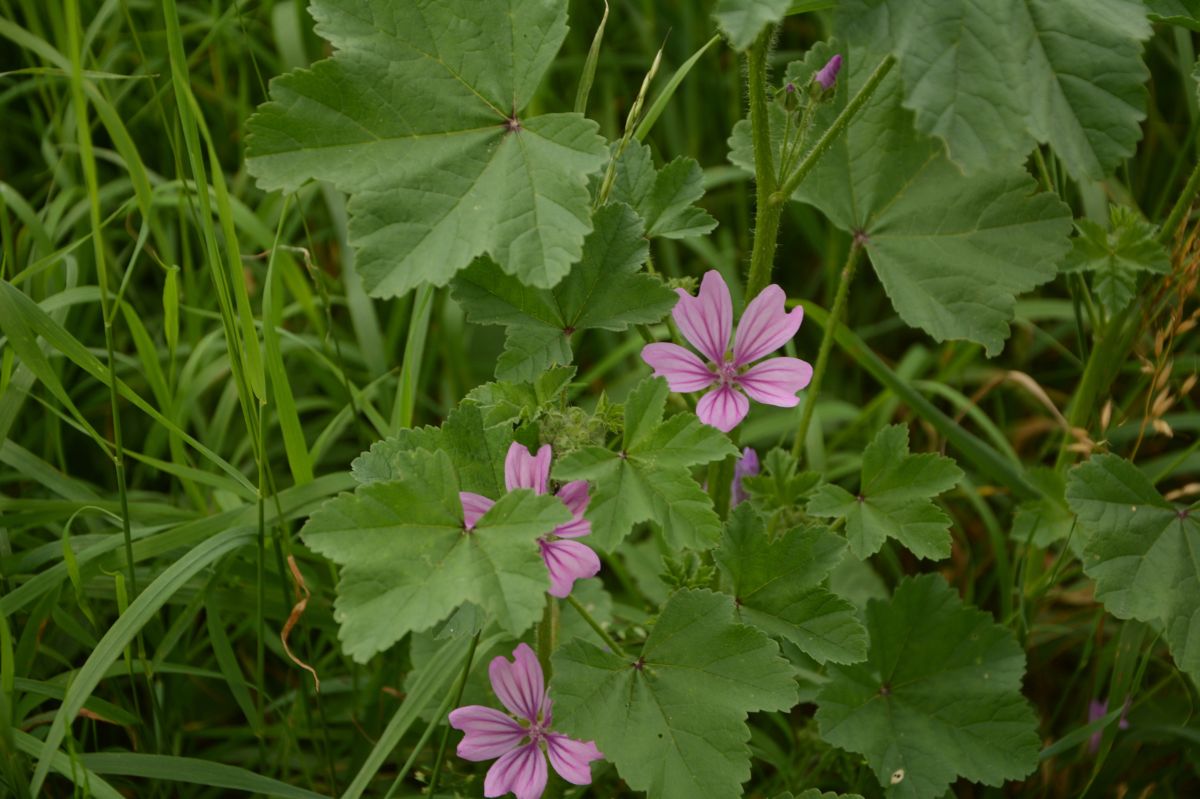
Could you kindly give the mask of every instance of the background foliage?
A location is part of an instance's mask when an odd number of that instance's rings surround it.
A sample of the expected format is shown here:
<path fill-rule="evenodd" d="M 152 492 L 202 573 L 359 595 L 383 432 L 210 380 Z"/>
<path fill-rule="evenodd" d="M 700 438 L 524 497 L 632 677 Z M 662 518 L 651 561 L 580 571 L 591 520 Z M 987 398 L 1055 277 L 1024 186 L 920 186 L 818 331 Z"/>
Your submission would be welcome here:
<path fill-rule="evenodd" d="M 264 193 L 245 167 L 246 133 L 268 136 L 272 108 L 248 125 L 272 78 L 331 54 L 300 1 L 0 0 L 0 539 L 0 791 L 25 797 L 32 780 L 48 796 L 217 796 L 233 790 L 284 797 L 417 795 L 444 736 L 423 734 L 448 692 L 468 639 L 422 631 L 360 664 L 344 651 L 334 613 L 336 570 L 296 536 L 322 501 L 388 475 L 393 454 L 374 442 L 407 429 L 481 465 L 456 479 L 496 495 L 499 441 L 482 413 L 503 400 L 520 415 L 562 388 L 581 402 L 624 401 L 646 372 L 633 326 L 661 317 L 661 298 L 641 289 L 625 241 L 540 241 L 545 262 L 522 279 L 545 285 L 578 253 L 626 274 L 624 289 L 644 307 L 568 307 L 570 318 L 511 312 L 502 284 L 463 277 L 451 288 L 420 287 L 396 299 L 370 299 L 372 287 L 410 288 L 380 263 L 397 241 L 351 250 L 355 213 L 338 189 L 361 188 L 368 213 L 382 213 L 369 174 L 326 160 L 328 185 L 258 170 Z M 920 1 L 863 47 L 900 59 L 889 81 L 906 89 L 906 102 L 880 105 L 783 208 L 774 282 L 812 303 L 793 349 L 812 361 L 854 234 L 867 234 L 872 270 L 860 270 L 802 454 L 805 468 L 825 477 L 816 511 L 846 520 L 851 548 L 872 564 L 789 576 L 794 593 L 752 590 L 773 558 L 744 549 L 745 529 L 686 518 L 689 508 L 611 507 L 596 537 L 627 545 L 579 595 L 598 619 L 638 632 L 701 612 L 727 623 L 720 635 L 750 635 L 732 621 L 757 615 L 804 663 L 794 710 L 768 655 L 745 664 L 762 684 L 714 711 L 732 720 L 715 734 L 750 742 L 754 776 L 746 795 L 773 797 L 811 787 L 881 796 L 901 727 L 954 716 L 919 690 L 969 651 L 885 663 L 866 643 L 844 600 L 822 593 L 825 575 L 858 607 L 867 633 L 933 620 L 978 631 L 979 652 L 1000 665 L 977 700 L 1001 725 L 1036 714 L 1038 734 L 1016 747 L 1041 763 L 1025 781 L 988 789 L 955 776 L 998 782 L 1021 771 L 944 735 L 946 772 L 921 790 L 965 796 L 1196 795 L 1198 791 L 1196 522 L 1174 510 L 1198 495 L 1196 229 L 1188 220 L 1163 235 L 1109 202 L 1166 220 L 1197 161 L 1196 5 L 1185 0 L 1098 2 L 1034 2 L 1013 30 L 995 29 L 975 6 Z M 833 2 L 613 0 L 587 110 L 593 122 L 551 135 L 577 142 L 581 170 L 604 163 L 597 133 L 616 140 L 661 47 L 645 104 L 655 116 L 626 151 L 614 195 L 647 220 L 648 250 L 661 274 L 682 280 L 718 268 L 738 294 L 753 239 L 754 187 L 747 171 L 744 62 L 716 33 L 748 47 L 764 20 L 787 15 L 769 62 L 776 82 L 833 32 Z M 515 78 L 513 107 L 535 121 L 572 108 L 603 5 L 573 0 L 563 51 L 534 59 L 546 75 Z M 558 360 L 539 330 L 579 327 L 575 376 L 550 373 L 519 398 L 470 394 L 504 366 Z M 688 564 L 668 563 L 642 520 L 665 509 L 679 515 L 666 540 L 720 542 L 712 582 L 754 596 L 737 610 L 703 588 Z M 916 696 L 888 736 L 847 710 L 871 669 L 910 670 Z M 952 275 L 933 301 L 906 280 L 944 248 L 998 285 L 956 309 L 973 277 Z M 1082 89 L 1050 97 L 1044 89 L 1074 71 L 1085 43 L 1121 59 L 1101 102 Z M 504 266 L 510 242 L 501 224 L 420 265 L 441 286 L 483 248 Z M 786 508 L 816 484 L 776 457 L 753 486 L 758 501 Z M 593 796 L 682 782 L 668 760 L 625 774 L 597 765 Z M 1049 29 L 1068 32 L 1019 74 L 992 75 L 978 64 Z M 847 509 L 849 492 L 914 465 L 929 464 L 928 484 Z M 946 91 L 945 32 L 978 34 L 956 69 L 991 76 L 969 96 Z M 742 429 L 741 445 L 791 447 L 795 413 L 761 412 Z M 603 682 L 604 654 L 591 642 L 565 645 L 554 666 L 583 685 Z M 973 225 L 975 207 L 994 200 L 1019 233 L 942 241 L 944 225 Z M 715 690 L 720 673 L 643 689 L 642 728 L 652 699 Z M 890 169 L 905 191 L 859 205 L 850 193 Z M 441 776 L 445 790 L 479 795 L 478 772 L 452 759 Z M 856 513 L 906 518 L 884 540 L 854 534 Z M 1058 268 L 1033 244 L 1065 234 L 1072 216 L 1079 234 Z M 887 154 L 917 134 L 933 139 L 921 164 L 890 163 Z M 632 441 L 629 462 L 595 465 L 581 449 L 564 469 L 651 469 Z M 582 730 L 612 726 L 605 720 L 563 694 L 562 711 Z M 871 64 L 853 60 L 829 112 L 842 107 Z M 665 652 L 652 631 L 641 650 L 686 673 L 688 652 Z M 847 0 L 838 12 L 876 26 L 879 2 Z M 587 197 L 549 177 L 564 206 L 585 214 Z M 431 467 L 428 486 L 407 486 L 413 496 L 457 491 Z M 1015 684 L 1025 657 L 1024 704 L 992 695 Z M 584 621 L 564 606 L 562 628 L 590 642 Z M 498 601 L 517 615 L 533 613 L 520 590 Z M 402 635 L 403 619 L 388 641 L 361 640 L 360 661 Z M 600 746 L 618 766 L 628 757 L 617 738 Z M 514 496 L 512 514 L 554 513 Z M 470 115 L 469 98 L 449 98 L 439 107 Z M 1049 190 L 1031 208 L 1016 202 L 1036 185 Z M 949 219 L 927 213 L 933 198 L 954 207 Z M 498 639 L 483 639 L 479 659 L 500 651 Z M 980 106 L 996 109 L 995 124 L 979 126 Z M 1156 566 L 1149 574 L 1130 565 L 1133 552 Z M 842 621 L 822 630 L 814 606 Z M 474 620 L 455 615 L 449 631 L 473 629 Z M 645 180 L 676 193 L 663 203 Z M 470 317 L 457 301 L 476 294 Z"/>

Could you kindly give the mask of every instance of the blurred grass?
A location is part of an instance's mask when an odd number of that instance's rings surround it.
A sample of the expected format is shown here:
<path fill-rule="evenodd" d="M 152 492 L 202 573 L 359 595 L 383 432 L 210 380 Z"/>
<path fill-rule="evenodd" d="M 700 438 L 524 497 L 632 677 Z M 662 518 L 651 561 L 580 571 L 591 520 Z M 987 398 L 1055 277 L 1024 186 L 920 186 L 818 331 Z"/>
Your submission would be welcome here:
<path fill-rule="evenodd" d="M 385 302 L 367 298 L 354 272 L 342 196 L 315 185 L 288 197 L 259 193 L 243 168 L 243 130 L 270 77 L 328 54 L 301 1 L 0 0 L 0 439 L 0 791 L 17 796 L 216 796 L 235 791 L 282 796 L 383 795 L 422 734 L 415 714 L 443 691 L 463 653 L 446 649 L 445 682 L 402 689 L 410 655 L 402 645 L 363 668 L 340 654 L 331 606 L 336 573 L 293 538 L 317 503 L 349 487 L 348 463 L 377 438 L 412 424 L 437 423 L 466 391 L 489 378 L 500 345 L 493 329 L 471 327 L 443 289 Z M 1040 399 L 1005 373 L 1027 374 L 1057 408 L 1065 408 L 1076 389 L 1092 330 L 1080 319 L 1081 285 L 1061 280 L 1020 303 L 1013 338 L 995 361 L 967 343 L 936 344 L 900 324 L 869 269 L 852 288 L 848 322 L 861 352 L 835 350 L 805 460 L 834 480 L 857 469 L 862 446 L 882 423 L 910 420 L 921 448 L 948 448 L 971 475 L 948 508 L 955 518 L 955 555 L 939 568 L 965 595 L 1019 631 L 1031 662 L 1025 690 L 1040 709 L 1046 742 L 1084 734 L 1089 699 L 1131 694 L 1133 729 L 1114 738 L 1111 726 L 1098 757 L 1078 743 L 1056 749 L 1041 773 L 1009 792 L 1028 796 L 1107 795 L 1109 786 L 1141 795 L 1196 796 L 1196 688 L 1182 681 L 1152 631 L 1103 617 L 1075 561 L 1010 538 L 1016 497 L 956 444 L 955 424 L 1019 465 L 1052 464 L 1064 441 L 1061 426 Z M 752 230 L 752 185 L 726 162 L 724 137 L 743 113 L 742 64 L 719 42 L 700 54 L 645 138 L 660 160 L 689 154 L 706 169 L 706 206 L 722 223 L 710 239 L 654 242 L 654 263 L 669 276 L 744 272 Z M 1192 36 L 1163 28 L 1148 45 L 1152 98 L 1138 157 L 1102 186 L 1059 185 L 1078 215 L 1102 215 L 1106 196 L 1162 219 L 1197 157 Z M 713 36 L 707 4 L 682 0 L 613 0 L 587 108 L 608 137 L 617 137 L 655 52 L 664 51 L 649 103 Z M 764 776 L 751 790 L 765 796 L 796 785 L 785 776 L 871 795 L 878 790 L 863 764 L 818 742 L 802 708 L 762 720 L 753 742 Z M 828 308 L 848 242 L 814 211 L 792 204 L 785 213 L 774 277 L 790 294 Z M 1168 418 L 1176 437 L 1150 436 L 1138 455 L 1166 492 L 1198 481 L 1196 398 L 1184 396 Z M 617 399 L 645 371 L 632 338 L 600 332 L 579 347 L 581 402 L 602 388 Z M 553 110 L 571 109 L 604 3 L 574 1 L 568 42 L 535 103 Z M 1154 377 L 1133 361 L 1119 365 L 1109 425 L 1089 424 L 1091 437 L 1127 454 L 1134 445 Z M 789 16 L 772 63 L 779 68 L 829 31 L 829 11 Z M 288 643 L 320 675 L 322 691 L 285 654 L 279 635 L 297 595 L 286 561 L 294 556 L 312 599 Z M 761 448 L 789 441 L 798 416 L 780 411 L 753 418 L 742 439 Z M 645 610 L 642 581 L 621 573 L 610 587 L 631 619 Z M 1198 353 L 1194 335 L 1175 343 L 1175 376 L 1195 373 Z M 874 564 L 889 579 L 922 567 L 890 548 Z M 819 341 L 814 310 L 794 347 L 811 358 Z M 415 793 L 434 757 L 430 744 L 402 788 Z M 1177 242 L 1176 265 L 1195 269 L 1196 248 Z M 447 785 L 478 791 L 452 763 Z M 620 792 L 610 769 L 591 793 Z M 963 783 L 956 796 L 997 793 Z M 1144 319 L 1150 337 L 1161 319 Z"/>

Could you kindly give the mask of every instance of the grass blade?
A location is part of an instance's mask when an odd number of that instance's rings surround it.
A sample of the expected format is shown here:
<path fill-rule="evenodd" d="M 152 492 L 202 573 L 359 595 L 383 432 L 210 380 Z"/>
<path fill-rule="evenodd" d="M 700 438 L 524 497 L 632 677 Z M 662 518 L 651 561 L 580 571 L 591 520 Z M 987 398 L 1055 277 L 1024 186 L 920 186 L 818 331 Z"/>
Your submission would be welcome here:
<path fill-rule="evenodd" d="M 39 795 L 56 753 L 66 734 L 68 725 L 77 716 L 85 701 L 123 650 L 169 598 L 197 574 L 227 554 L 254 541 L 253 530 L 233 529 L 218 534 L 204 541 L 172 564 L 139 595 L 126 612 L 107 631 L 72 682 L 38 753 L 38 761 L 30 785 L 30 794 Z"/>

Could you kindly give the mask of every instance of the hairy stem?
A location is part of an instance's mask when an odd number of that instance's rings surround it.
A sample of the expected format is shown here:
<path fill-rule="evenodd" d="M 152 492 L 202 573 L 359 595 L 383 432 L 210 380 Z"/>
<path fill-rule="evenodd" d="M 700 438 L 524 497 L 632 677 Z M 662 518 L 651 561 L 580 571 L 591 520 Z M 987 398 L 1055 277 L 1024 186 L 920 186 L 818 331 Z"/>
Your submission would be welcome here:
<path fill-rule="evenodd" d="M 789 198 L 845 129 L 853 118 L 867 102 L 895 64 L 895 58 L 889 54 L 878 65 L 855 95 L 817 142 L 796 169 L 776 192 L 770 196 L 770 202 L 774 205 L 781 205 Z M 755 145 L 757 150 L 758 144 L 757 139 Z"/>
<path fill-rule="evenodd" d="M 771 143 L 767 98 L 767 57 L 774 30 L 770 28 L 761 35 L 748 52 L 747 57 L 749 104 L 755 160 L 756 213 L 753 245 L 745 298 L 748 303 L 769 283 L 782 211 L 782 205 L 769 202 L 777 186 Z"/>
<path fill-rule="evenodd" d="M 792 455 L 799 459 L 813 415 L 825 371 L 826 371 L 837 327 L 847 304 L 849 289 L 855 274 L 862 251 L 859 243 L 856 239 L 851 245 L 846 262 L 841 271 L 835 299 L 829 315 L 829 322 L 825 326 L 813 375 L 805 395 L 804 407 L 800 423 L 797 429 L 792 449 Z"/>

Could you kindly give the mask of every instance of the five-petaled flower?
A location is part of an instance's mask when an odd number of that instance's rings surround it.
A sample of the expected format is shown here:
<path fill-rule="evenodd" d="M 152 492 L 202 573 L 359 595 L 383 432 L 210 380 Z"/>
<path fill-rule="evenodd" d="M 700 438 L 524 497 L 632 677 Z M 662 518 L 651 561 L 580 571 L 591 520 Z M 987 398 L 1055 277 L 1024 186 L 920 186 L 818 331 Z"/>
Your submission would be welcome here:
<path fill-rule="evenodd" d="M 551 581 L 550 595 L 561 598 L 568 596 L 575 580 L 594 576 L 600 571 L 600 562 L 594 551 L 587 546 L 574 540 L 591 534 L 591 525 L 583 516 L 589 502 L 588 485 L 585 480 L 567 482 L 555 494 L 573 514 L 573 520 L 555 528 L 552 533 L 539 540 L 540 552 L 549 572 Z M 505 460 L 505 481 L 507 490 L 530 489 L 537 494 L 547 494 L 552 451 L 550 445 L 541 445 L 535 457 L 519 442 L 512 442 Z M 491 508 L 495 501 L 481 495 L 462 491 L 459 496 L 463 506 L 465 527 L 470 531 L 481 516 Z"/>
<path fill-rule="evenodd" d="M 548 775 L 543 750 L 557 773 L 564 779 L 576 785 L 586 785 L 591 783 L 590 762 L 604 757 L 593 742 L 582 742 L 552 731 L 552 703 L 545 690 L 543 672 L 537 658 L 528 645 L 522 643 L 514 650 L 512 663 L 502 656 L 495 657 L 488 668 L 493 691 L 515 719 L 492 708 L 475 705 L 459 708 L 448 714 L 451 726 L 466 733 L 457 748 L 457 754 L 466 760 L 479 761 L 499 758 L 488 770 L 484 785 L 484 797 L 498 797 L 512 791 L 518 799 L 539 799 L 544 791 Z"/>
<path fill-rule="evenodd" d="M 785 294 L 779 286 L 771 284 L 748 304 L 733 337 L 732 352 L 727 348 L 733 330 L 731 297 L 727 285 L 718 272 L 710 270 L 704 277 L 697 297 L 677 288 L 680 298 L 672 313 L 682 335 L 710 361 L 706 364 L 690 351 L 673 343 L 652 343 L 643 348 L 642 357 L 654 370 L 655 376 L 665 377 L 672 391 L 691 392 L 717 385 L 699 400 L 696 411 L 700 420 L 726 433 L 744 418 L 750 408 L 746 395 L 760 402 L 782 407 L 793 407 L 799 403 L 796 393 L 808 385 L 813 371 L 810 364 L 797 358 L 777 356 L 750 366 L 794 337 L 803 319 L 803 309 L 798 307 L 789 313 L 785 309 Z"/>

